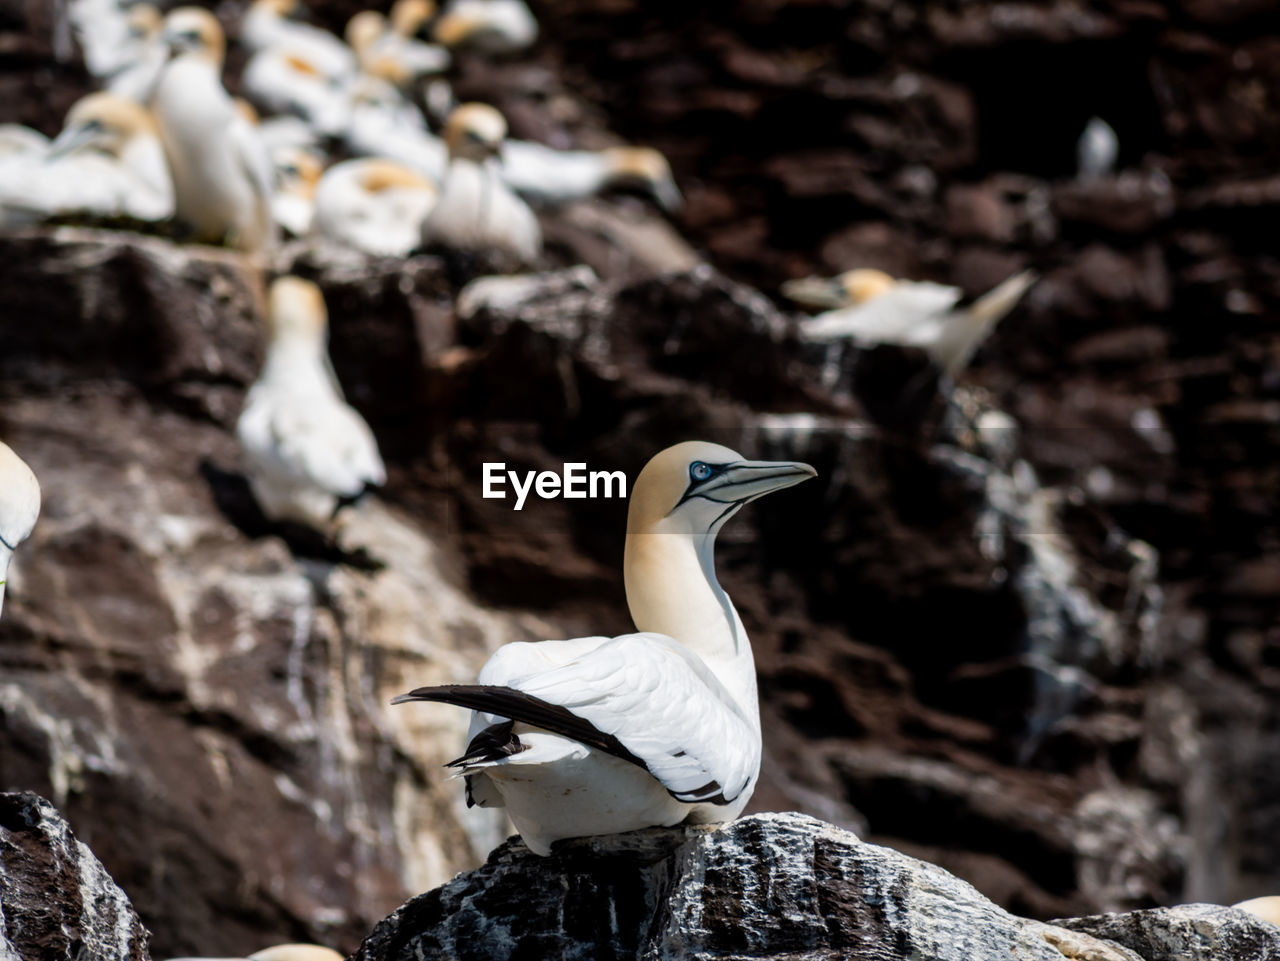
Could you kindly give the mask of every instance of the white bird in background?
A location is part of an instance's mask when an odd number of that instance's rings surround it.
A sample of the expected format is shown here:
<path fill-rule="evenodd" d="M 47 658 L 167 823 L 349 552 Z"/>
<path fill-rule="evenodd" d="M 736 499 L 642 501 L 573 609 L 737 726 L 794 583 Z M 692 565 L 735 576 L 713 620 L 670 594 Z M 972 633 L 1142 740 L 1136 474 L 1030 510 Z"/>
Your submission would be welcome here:
<path fill-rule="evenodd" d="M 1232 907 L 1249 913 L 1262 920 L 1280 926 L 1280 896 L 1265 896 L 1248 900 L 1232 905 Z"/>
<path fill-rule="evenodd" d="M 41 500 L 39 484 L 33 472 L 11 448 L 0 441 L 0 610 L 2 610 L 6 583 L 11 559 L 18 546 L 30 535 L 39 513 Z"/>
<path fill-rule="evenodd" d="M 452 0 L 446 7 L 434 26 L 432 35 L 437 42 L 449 48 L 471 48 L 487 54 L 511 54 L 533 46 L 538 34 L 538 23 L 523 0 Z"/>
<path fill-rule="evenodd" d="M 348 150 L 357 155 L 386 157 L 407 165 L 435 182 L 442 181 L 448 166 L 448 150 L 444 141 L 429 132 L 421 112 L 392 84 L 380 78 L 362 74 L 353 84 L 350 122 L 344 140 Z"/>
<path fill-rule="evenodd" d="M 450 764 L 466 778 L 468 804 L 504 808 L 531 851 L 546 856 L 557 839 L 623 832 L 651 826 L 728 821 L 740 814 L 756 786 L 761 758 L 761 732 L 752 649 L 736 610 L 716 579 L 713 547 L 718 531 L 743 504 L 815 476 L 813 468 L 801 463 L 747 461 L 731 449 L 704 442 L 685 442 L 655 455 L 637 478 L 631 495 L 624 562 L 627 600 L 638 634 L 510 644 L 500 648 L 482 669 L 477 684 L 421 688 L 392 701 L 441 701 L 474 710 L 465 754 Z"/>
<path fill-rule="evenodd" d="M 349 121 L 350 105 L 345 83 L 325 75 L 306 55 L 280 47 L 268 47 L 253 54 L 242 75 L 243 88 L 252 101 L 270 113 L 294 115 L 302 119 L 321 137 L 338 136 L 345 130 Z"/>
<path fill-rule="evenodd" d="M 279 944 L 242 958 L 218 958 L 196 957 L 171 958 L 167 961 L 344 961 L 344 956 L 335 950 L 324 946 L 302 943 Z"/>
<path fill-rule="evenodd" d="M 791 299 L 811 307 L 832 306 L 836 308 L 801 322 L 801 337 L 807 340 L 825 342 L 850 339 L 866 346 L 893 344 L 924 349 L 943 372 L 953 377 L 966 366 L 983 341 L 1037 279 L 1033 271 L 1024 271 L 1012 276 L 964 309 L 955 309 L 964 294 L 960 288 L 928 282 L 900 281 L 878 270 L 857 269 L 831 279 L 807 278 L 783 284 L 782 292 Z"/>
<path fill-rule="evenodd" d="M 82 97 L 68 113 L 63 130 L 42 154 L 33 152 L 22 154 L 4 163 L 5 176 L 0 181 L 0 225 L 11 227 L 54 217 L 85 215 L 100 217 L 124 216 L 146 221 L 162 221 L 174 213 L 174 192 L 164 152 L 150 113 L 134 102 L 103 91 Z"/>
<path fill-rule="evenodd" d="M 435 15 L 435 5 L 427 0 L 399 0 L 393 6 L 389 18 L 373 10 L 366 10 L 356 14 L 348 23 L 344 35 L 348 44 L 355 52 L 362 70 L 392 79 L 400 86 L 405 86 L 416 78 L 441 73 L 449 68 L 451 61 L 450 54 L 444 47 L 414 39 L 423 25 Z"/>
<path fill-rule="evenodd" d="M 339 507 L 359 497 L 369 487 L 385 484 L 386 473 L 371 430 L 358 413 L 345 402 L 327 353 L 327 313 L 321 292 L 315 284 L 287 275 L 276 280 L 269 290 L 267 323 L 269 340 L 263 371 L 248 393 L 236 430 L 245 458 L 250 483 L 260 507 L 269 518 L 299 522 L 323 532 L 329 528 Z"/>
<path fill-rule="evenodd" d="M 117 0 L 74 0 L 66 7 L 75 38 L 82 52 L 85 66 L 89 74 L 97 78 L 104 78 L 112 75 L 128 65 L 134 56 L 129 30 L 128 8 Z"/>
<path fill-rule="evenodd" d="M 503 181 L 496 160 L 506 134 L 506 122 L 497 110 L 485 104 L 464 104 L 454 111 L 446 125 L 444 138 L 449 151 L 449 166 L 442 182 L 439 199 L 423 226 L 423 243 L 438 243 L 458 250 L 495 251 L 511 256 L 526 264 L 536 259 L 541 250 L 541 230 L 533 212 Z"/>
<path fill-rule="evenodd" d="M 273 247 L 277 238 L 271 214 L 272 169 L 269 155 L 254 126 L 241 114 L 219 79 L 225 50 L 223 32 L 214 16 L 202 8 L 182 7 L 171 11 L 165 19 L 164 37 L 174 55 L 160 75 L 151 103 L 175 185 L 175 217 L 193 230 L 198 240 L 216 243 L 226 242 L 240 249 L 256 252 Z"/>
<path fill-rule="evenodd" d="M 275 189 L 271 201 L 273 217 L 278 225 L 293 237 L 302 237 L 310 231 L 314 220 L 318 184 L 324 172 L 322 162 L 310 150 L 294 147 L 284 147 L 272 153 L 275 176 Z"/>
<path fill-rule="evenodd" d="M 327 78 L 338 80 L 352 77 L 357 71 L 356 54 L 338 37 L 318 27 L 288 19 L 300 7 L 298 0 L 253 0 L 240 25 L 239 39 L 251 52 L 257 52 L 272 48 L 293 53 L 303 58 Z"/>
<path fill-rule="evenodd" d="M 540 144 L 506 139 L 501 150 L 501 173 L 507 184 L 532 202 L 549 205 L 561 204 L 589 197 L 614 187 L 638 187 L 648 191 L 665 211 L 676 212 L 683 202 L 665 157 L 655 149 L 638 147 L 617 147 L 596 151 L 561 151 Z"/>
<path fill-rule="evenodd" d="M 163 18 L 157 7 L 147 3 L 139 3 L 130 8 L 126 20 L 127 52 L 122 65 L 108 80 L 107 90 L 119 96 L 144 104 L 148 102 L 169 56 L 169 50 L 163 38 Z"/>
<path fill-rule="evenodd" d="M 430 180 L 405 165 L 384 158 L 358 158 L 337 164 L 324 173 L 315 192 L 315 233 L 371 255 L 405 257 L 421 243 L 423 223 L 437 202 L 438 190 Z"/>
<path fill-rule="evenodd" d="M 51 141 L 43 134 L 31 128 L 15 123 L 0 124 L 0 163 L 22 158 L 41 157 L 48 151 Z"/>
<path fill-rule="evenodd" d="M 1095 116 L 1088 121 L 1077 142 L 1077 179 L 1084 181 L 1092 181 L 1108 176 L 1114 171 L 1119 155 L 1119 145 L 1117 133 L 1108 123 L 1099 117 Z"/>

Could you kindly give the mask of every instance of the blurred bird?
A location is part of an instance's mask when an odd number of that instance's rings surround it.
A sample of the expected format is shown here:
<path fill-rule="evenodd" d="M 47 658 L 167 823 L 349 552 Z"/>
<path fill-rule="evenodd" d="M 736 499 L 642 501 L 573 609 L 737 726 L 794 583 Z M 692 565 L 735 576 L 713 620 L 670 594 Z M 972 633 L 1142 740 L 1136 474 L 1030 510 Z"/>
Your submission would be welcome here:
<path fill-rule="evenodd" d="M 198 240 L 217 243 L 226 242 L 240 249 L 257 252 L 275 246 L 276 234 L 270 208 L 272 177 L 270 158 L 254 127 L 238 110 L 219 79 L 226 45 L 220 26 L 211 13 L 197 7 L 179 7 L 166 16 L 164 36 L 173 56 L 164 68 L 151 100 L 175 186 L 175 216 L 193 230 Z"/>
<path fill-rule="evenodd" d="M 194 957 L 172 958 L 167 961 L 344 961 L 344 956 L 331 948 L 313 944 L 292 943 L 273 946 L 243 958 L 208 958 Z"/>
<path fill-rule="evenodd" d="M 321 137 L 338 136 L 346 129 L 350 108 L 345 82 L 326 75 L 304 53 L 297 53 L 281 47 L 269 47 L 254 53 L 246 66 L 242 76 L 244 90 L 252 100 L 270 113 L 294 115 L 302 119 Z"/>
<path fill-rule="evenodd" d="M 463 104 L 452 113 L 445 129 L 445 140 L 449 153 L 449 166 L 442 183 L 439 200 L 423 226 L 424 243 L 439 243 L 458 250 L 495 251 L 511 256 L 526 264 L 535 260 L 541 250 L 542 238 L 538 221 L 527 205 L 509 189 L 502 179 L 496 162 L 506 134 L 506 122 L 498 111 L 484 104 Z"/>
<path fill-rule="evenodd" d="M 359 158 L 337 164 L 324 173 L 315 192 L 315 233 L 371 255 L 405 257 L 421 243 L 423 223 L 437 202 L 438 190 L 430 180 L 405 165 L 384 158 Z"/>
<path fill-rule="evenodd" d="M 357 499 L 369 487 L 385 484 L 385 469 L 372 433 L 360 415 L 345 402 L 327 353 L 327 314 L 322 294 L 313 283 L 287 275 L 276 280 L 270 287 L 267 320 L 269 339 L 264 368 L 247 396 L 236 430 L 245 458 L 250 483 L 260 507 L 269 518 L 299 522 L 326 533 L 341 506 Z"/>
<path fill-rule="evenodd" d="M 801 337 L 813 341 L 851 340 L 867 345 L 884 343 L 922 348 L 945 374 L 954 376 L 963 369 L 986 337 L 1037 279 L 1034 271 L 1024 271 L 1009 278 L 964 309 L 955 309 L 964 294 L 959 288 L 932 283 L 896 280 L 880 271 L 861 269 L 847 272 L 832 280 L 808 278 L 783 284 L 782 292 L 791 299 L 811 307 L 832 306 L 836 308 L 802 322 Z"/>
<path fill-rule="evenodd" d="M 377 77 L 362 74 L 353 84 L 350 122 L 343 142 L 356 155 L 386 157 L 406 165 L 436 182 L 442 181 L 448 166 L 448 150 L 444 141 L 429 132 L 421 112 L 390 83 Z"/>
<path fill-rule="evenodd" d="M 107 90 L 119 96 L 144 104 L 148 102 L 170 53 L 163 37 L 163 18 L 158 8 L 148 3 L 139 3 L 129 9 L 126 20 L 126 43 L 122 66 L 111 75 L 107 83 Z"/>
<path fill-rule="evenodd" d="M 50 141 L 45 135 L 31 128 L 15 123 L 0 124 L 0 163 L 20 158 L 42 157 L 49 149 Z"/>
<path fill-rule="evenodd" d="M 324 171 L 322 163 L 310 150 L 294 147 L 284 147 L 272 153 L 275 176 L 275 187 L 271 203 L 273 216 L 278 226 L 294 237 L 304 237 L 312 228 L 315 211 L 317 188 Z"/>
<path fill-rule="evenodd" d="M 1265 896 L 1243 901 L 1232 906 L 1235 908 L 1247 912 L 1262 920 L 1275 924 L 1280 926 L 1280 896 Z"/>
<path fill-rule="evenodd" d="M 164 152 L 150 112 L 132 101 L 101 91 L 78 100 L 68 113 L 62 132 L 41 154 L 30 150 L 5 163 L 0 181 L 0 225 L 11 227 L 54 217 L 85 215 L 100 217 L 124 217 L 157 222 L 173 215 L 174 193 Z"/>
<path fill-rule="evenodd" d="M 300 8 L 299 0 L 253 0 L 240 25 L 239 39 L 252 52 L 274 49 L 291 53 L 303 58 L 326 78 L 340 80 L 354 76 L 357 69 L 355 53 L 338 37 L 318 27 L 288 18 Z"/>
<path fill-rule="evenodd" d="M 40 487 L 35 475 L 22 459 L 7 445 L 0 441 L 0 611 L 2 611 L 5 589 L 11 559 L 18 546 L 30 535 L 40 510 Z"/>
<path fill-rule="evenodd" d="M 136 53 L 130 42 L 128 7 L 120 0 L 72 0 L 67 6 L 68 17 L 76 40 L 81 50 L 87 72 L 95 78 L 109 77 L 130 64 Z"/>
<path fill-rule="evenodd" d="M 730 449 L 705 442 L 685 442 L 660 452 L 640 472 L 631 494 L 624 561 L 626 599 L 639 634 L 504 645 L 482 668 L 477 684 L 420 688 L 392 701 L 439 701 L 473 709 L 466 752 L 451 764 L 466 780 L 468 806 L 504 807 L 530 850 L 546 856 L 557 839 L 617 833 L 651 826 L 730 821 L 742 812 L 755 787 L 761 759 L 761 733 L 753 651 L 734 606 L 716 580 L 713 544 L 720 529 L 743 504 L 816 476 L 812 467 L 802 463 L 749 461 Z"/>
<path fill-rule="evenodd" d="M 1084 181 L 1095 180 L 1109 175 L 1114 171 L 1119 153 L 1118 137 L 1114 129 L 1105 121 L 1095 115 L 1088 121 L 1079 138 L 1077 145 L 1077 179 Z"/>
<path fill-rule="evenodd" d="M 433 36 L 437 42 L 449 48 L 471 48 L 487 54 L 509 54 L 523 50 L 533 45 L 537 38 L 538 28 L 536 20 L 523 0 L 452 0 L 434 25 Z"/>
<path fill-rule="evenodd" d="M 349 21 L 344 35 L 348 44 L 355 53 L 362 69 L 394 80 L 398 86 L 404 86 L 419 77 L 441 73 L 449 68 L 451 61 L 450 54 L 444 47 L 415 39 L 415 35 L 435 13 L 435 5 L 428 0 L 399 0 L 392 8 L 390 18 L 370 9 L 358 13 Z"/>
<path fill-rule="evenodd" d="M 598 151 L 560 151 L 540 144 L 506 139 L 501 149 L 501 174 L 506 183 L 532 202 L 549 205 L 562 204 L 592 196 L 612 187 L 639 187 L 649 192 L 664 210 L 673 213 L 679 210 L 683 201 L 666 159 L 659 151 L 640 147 L 616 147 Z"/>
<path fill-rule="evenodd" d="M 265 118 L 258 123 L 258 134 L 271 156 L 277 151 L 291 148 L 317 152 L 320 148 L 320 137 L 301 118 L 294 116 L 282 115 Z"/>

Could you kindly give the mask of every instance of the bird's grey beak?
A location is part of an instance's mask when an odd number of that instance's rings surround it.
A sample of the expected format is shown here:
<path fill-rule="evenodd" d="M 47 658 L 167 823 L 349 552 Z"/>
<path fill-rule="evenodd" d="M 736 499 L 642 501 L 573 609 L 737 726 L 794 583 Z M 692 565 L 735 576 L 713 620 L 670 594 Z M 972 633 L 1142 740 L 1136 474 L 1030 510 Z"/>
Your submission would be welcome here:
<path fill-rule="evenodd" d="M 796 485 L 817 476 L 817 471 L 811 466 L 802 462 L 740 461 L 730 465 L 710 484 L 697 490 L 699 495 L 723 502 L 746 503 L 772 492 Z"/>
<path fill-rule="evenodd" d="M 87 124 L 79 124 L 63 130 L 50 145 L 49 149 L 45 156 L 46 162 L 56 160 L 95 142 L 100 135 L 101 129 L 95 125 Z"/>
<path fill-rule="evenodd" d="M 2 613 L 5 590 L 5 585 L 7 582 L 9 565 L 13 552 L 4 541 L 0 537 L 0 613 Z"/>
<path fill-rule="evenodd" d="M 673 181 L 664 178 L 653 184 L 652 191 L 655 199 L 663 210 L 672 215 L 678 214 L 683 207 L 683 197 L 680 191 Z"/>
<path fill-rule="evenodd" d="M 784 282 L 779 289 L 784 296 L 795 303 L 811 309 L 834 309 L 847 305 L 849 299 L 847 293 L 838 279 L 830 278 L 808 277 Z"/>

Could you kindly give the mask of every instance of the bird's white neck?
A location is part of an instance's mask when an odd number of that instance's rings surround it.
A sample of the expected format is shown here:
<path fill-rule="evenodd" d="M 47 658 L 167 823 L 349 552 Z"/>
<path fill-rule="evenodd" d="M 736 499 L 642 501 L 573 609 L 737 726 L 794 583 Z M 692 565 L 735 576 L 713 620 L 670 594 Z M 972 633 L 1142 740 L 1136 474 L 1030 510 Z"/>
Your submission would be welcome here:
<path fill-rule="evenodd" d="M 276 382 L 286 382 L 298 385 L 327 382 L 330 368 L 326 360 L 326 346 L 323 341 L 314 337 L 295 333 L 277 336 L 269 344 L 261 379 Z"/>
<path fill-rule="evenodd" d="M 669 635 L 698 655 L 753 717 L 758 715 L 754 661 L 750 643 L 735 607 L 719 584 L 714 569 L 714 534 L 659 532 L 629 532 L 625 545 L 624 574 L 628 604 L 637 630 Z"/>

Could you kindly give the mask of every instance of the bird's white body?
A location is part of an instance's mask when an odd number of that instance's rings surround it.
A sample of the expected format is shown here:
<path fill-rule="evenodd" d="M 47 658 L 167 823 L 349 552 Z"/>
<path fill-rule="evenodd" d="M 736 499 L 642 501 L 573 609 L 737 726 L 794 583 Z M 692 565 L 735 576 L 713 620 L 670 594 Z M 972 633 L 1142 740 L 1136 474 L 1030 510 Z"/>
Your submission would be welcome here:
<path fill-rule="evenodd" d="M 438 184 L 443 178 L 448 166 L 448 151 L 444 141 L 430 133 L 421 114 L 413 104 L 404 99 L 394 87 L 374 78 L 362 77 L 358 82 L 345 139 L 346 146 L 356 155 L 384 157 L 405 164 Z"/>
<path fill-rule="evenodd" d="M 142 104 L 147 103 L 152 95 L 159 78 L 168 60 L 168 51 L 164 43 L 157 37 L 148 41 L 139 48 L 136 56 L 110 78 L 105 88 L 113 93 Z"/>
<path fill-rule="evenodd" d="M 439 701 L 473 707 L 467 753 L 452 764 L 467 780 L 468 804 L 504 807 L 531 851 L 545 856 L 558 839 L 622 832 L 652 826 L 726 821 L 740 815 L 756 786 L 763 748 L 751 645 L 736 610 L 714 576 L 713 544 L 720 527 L 745 502 L 813 476 L 812 467 L 788 462 L 752 462 L 719 445 L 691 442 L 667 449 L 652 459 L 633 485 L 624 565 L 628 603 L 639 634 L 505 645 L 482 667 L 477 684 L 423 688 L 396 699 Z"/>
<path fill-rule="evenodd" d="M 491 161 L 478 162 L 464 158 L 455 158 L 450 161 L 437 203 L 423 226 L 423 240 L 427 243 L 439 243 L 456 249 L 478 251 L 491 250 L 503 252 L 526 264 L 535 260 L 542 247 L 541 229 L 533 212 L 505 183 L 496 164 Z"/>
<path fill-rule="evenodd" d="M 848 339 L 865 345 L 892 344 L 922 348 L 944 372 L 953 375 L 963 368 L 1000 319 L 1011 310 L 1035 279 L 1033 272 L 1025 271 L 1008 279 L 966 309 L 955 309 L 962 296 L 959 288 L 928 282 L 899 281 L 864 302 L 826 312 L 802 322 L 801 333 L 806 340 L 827 342 Z"/>
<path fill-rule="evenodd" d="M 221 83 L 217 64 L 189 52 L 170 61 L 160 77 L 151 103 L 171 170 L 175 191 L 175 214 L 179 220 L 192 227 L 200 240 L 219 242 L 227 240 L 241 249 L 258 250 L 271 247 L 276 239 L 270 208 L 272 173 L 269 154 L 254 128 L 237 110 Z"/>
<path fill-rule="evenodd" d="M 278 291 L 283 280 L 300 286 L 296 278 L 283 278 L 273 286 L 271 311 L 275 316 L 287 309 L 319 314 L 317 322 L 284 327 L 276 320 L 263 369 L 247 396 L 236 430 L 245 458 L 250 483 L 263 512 L 272 519 L 294 521 L 324 530 L 342 498 L 357 498 L 368 486 L 385 483 L 385 469 L 368 424 L 344 401 L 328 360 L 322 302 L 317 290 L 304 302 L 281 306 Z"/>
<path fill-rule="evenodd" d="M 1113 174 L 1119 155 L 1119 141 L 1115 130 L 1105 121 L 1095 116 L 1088 121 L 1077 142 L 1077 178 L 1083 181 L 1095 180 Z"/>
<path fill-rule="evenodd" d="M 438 191 L 431 183 L 408 168 L 388 160 L 377 158 L 359 158 L 337 164 L 324 173 L 316 190 L 314 227 L 317 234 L 366 253 L 377 256 L 406 256 L 421 243 L 423 223 L 437 202 Z"/>
<path fill-rule="evenodd" d="M 245 67 L 242 80 L 245 92 L 253 102 L 274 114 L 292 114 L 302 119 L 320 136 L 338 136 L 347 128 L 350 116 L 350 106 L 345 83 L 326 76 L 300 56 L 280 47 L 269 47 L 256 52 Z"/>
<path fill-rule="evenodd" d="M 311 25 L 291 20 L 280 14 L 272 3 L 254 0 L 240 24 L 240 40 L 250 50 L 256 52 L 273 49 L 295 53 L 314 65 L 319 72 L 328 78 L 338 80 L 352 77 L 357 71 L 356 55 L 341 39 L 325 30 Z"/>
<path fill-rule="evenodd" d="M 50 140 L 40 132 L 22 125 L 11 123 L 0 124 L 0 163 L 16 157 L 42 156 L 48 149 Z"/>
<path fill-rule="evenodd" d="M 39 484 L 33 472 L 11 448 L 0 441 L 0 610 L 2 610 L 9 565 L 14 551 L 30 534 L 38 516 L 41 502 Z"/>
<path fill-rule="evenodd" d="M 77 41 L 82 51 L 86 69 L 92 76 L 100 78 L 109 76 L 124 68 L 135 59 L 136 49 L 129 36 L 128 11 L 116 0 L 76 0 L 68 5 L 69 18 Z"/>
<path fill-rule="evenodd" d="M 646 187 L 665 208 L 674 210 L 679 207 L 682 198 L 672 179 L 666 160 L 655 151 L 639 148 L 617 148 L 598 151 L 560 150 L 529 141 L 507 140 L 502 145 L 500 167 L 503 180 L 513 189 L 536 204 L 551 206 L 560 205 L 594 196 L 615 185 L 630 183 Z"/>

